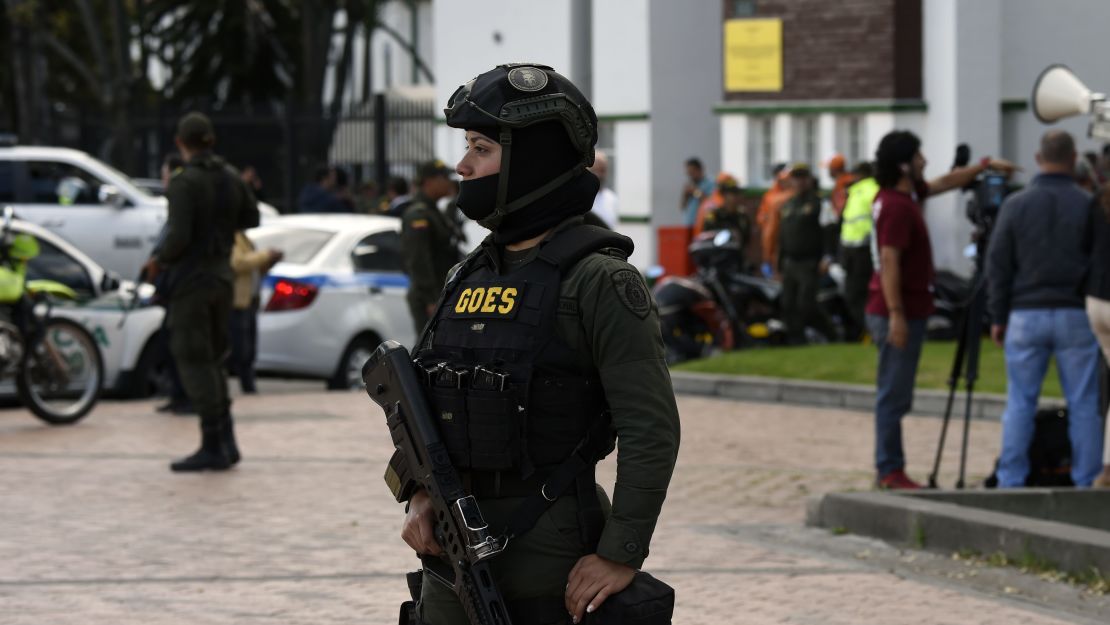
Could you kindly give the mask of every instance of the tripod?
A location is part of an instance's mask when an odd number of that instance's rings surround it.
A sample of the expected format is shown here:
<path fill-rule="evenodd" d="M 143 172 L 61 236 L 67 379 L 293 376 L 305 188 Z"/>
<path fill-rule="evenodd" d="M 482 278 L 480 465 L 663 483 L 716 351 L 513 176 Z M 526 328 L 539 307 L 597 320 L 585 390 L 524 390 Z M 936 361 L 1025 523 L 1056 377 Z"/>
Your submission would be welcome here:
<path fill-rule="evenodd" d="M 955 488 L 964 489 L 969 432 L 974 386 L 978 376 L 984 312 L 986 301 L 986 283 L 983 258 L 986 237 L 981 236 L 977 248 L 975 267 L 970 294 L 958 323 L 958 342 L 952 368 L 947 382 L 949 391 L 933 468 L 928 479 L 928 487 L 938 488 L 937 478 L 959 379 L 962 373 L 965 381 L 966 395 L 959 473 Z"/>

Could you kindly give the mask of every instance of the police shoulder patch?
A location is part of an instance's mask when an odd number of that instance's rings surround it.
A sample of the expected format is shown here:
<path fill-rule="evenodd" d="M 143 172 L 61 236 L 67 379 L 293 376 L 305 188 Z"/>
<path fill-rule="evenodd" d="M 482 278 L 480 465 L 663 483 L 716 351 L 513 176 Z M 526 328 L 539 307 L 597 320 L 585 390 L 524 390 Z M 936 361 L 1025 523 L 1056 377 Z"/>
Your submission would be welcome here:
<path fill-rule="evenodd" d="M 617 294 L 623 304 L 635 315 L 641 319 L 645 319 L 651 310 L 651 300 L 641 277 L 636 271 L 629 269 L 621 269 L 611 273 L 611 279 Z"/>

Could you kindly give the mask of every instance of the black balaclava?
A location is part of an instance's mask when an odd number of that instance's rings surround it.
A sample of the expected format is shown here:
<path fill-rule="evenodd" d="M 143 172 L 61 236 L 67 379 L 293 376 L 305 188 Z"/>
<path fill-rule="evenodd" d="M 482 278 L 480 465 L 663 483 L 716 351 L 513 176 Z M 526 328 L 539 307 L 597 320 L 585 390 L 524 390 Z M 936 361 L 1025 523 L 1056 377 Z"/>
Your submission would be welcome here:
<path fill-rule="evenodd" d="M 510 202 L 525 195 L 580 164 L 583 158 L 572 144 L 563 125 L 556 121 L 548 121 L 513 130 L 509 181 L 506 201 Z M 563 184 L 532 202 L 508 214 L 492 229 L 496 244 L 506 244 L 521 241 L 538 235 L 572 217 L 586 214 L 591 208 L 601 182 L 582 167 L 579 173 Z M 466 216 L 481 223 L 492 211 L 495 204 L 500 173 L 461 182 L 457 204 Z M 497 141 L 498 131 L 494 128 L 471 128 Z"/>

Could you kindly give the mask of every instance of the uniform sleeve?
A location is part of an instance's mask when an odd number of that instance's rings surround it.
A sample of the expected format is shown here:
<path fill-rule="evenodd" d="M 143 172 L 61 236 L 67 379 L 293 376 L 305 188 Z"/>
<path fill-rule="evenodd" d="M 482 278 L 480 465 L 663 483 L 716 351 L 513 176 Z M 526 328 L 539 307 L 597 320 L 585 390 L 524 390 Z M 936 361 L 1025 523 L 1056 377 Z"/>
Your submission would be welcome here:
<path fill-rule="evenodd" d="M 168 208 L 167 222 L 164 231 L 164 237 L 158 250 L 157 259 L 160 264 L 171 264 L 180 259 L 188 249 L 193 227 L 192 221 L 196 211 L 196 207 L 187 181 L 179 174 L 172 178 L 167 190 Z"/>
<path fill-rule="evenodd" d="M 401 240 L 405 269 L 411 281 L 409 290 L 418 301 L 431 304 L 437 300 L 443 276 L 436 276 L 431 250 L 434 249 L 432 234 L 433 223 L 426 207 L 420 206 L 410 206 L 403 215 Z"/>
<path fill-rule="evenodd" d="M 578 270 L 585 272 L 578 294 L 583 327 L 593 359 L 598 369 L 617 434 L 617 477 L 612 500 L 612 511 L 603 531 L 597 553 L 604 558 L 639 568 L 649 552 L 649 545 L 667 490 L 676 461 L 680 435 L 679 416 L 664 354 L 656 306 L 640 275 L 631 265 L 614 258 L 594 255 L 581 262 Z"/>

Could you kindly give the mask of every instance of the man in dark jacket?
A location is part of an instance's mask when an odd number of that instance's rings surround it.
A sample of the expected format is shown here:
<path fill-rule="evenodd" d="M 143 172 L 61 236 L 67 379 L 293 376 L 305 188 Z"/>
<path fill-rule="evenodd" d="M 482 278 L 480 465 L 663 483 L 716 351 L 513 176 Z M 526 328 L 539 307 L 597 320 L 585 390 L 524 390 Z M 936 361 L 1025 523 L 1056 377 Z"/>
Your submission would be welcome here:
<path fill-rule="evenodd" d="M 1075 184 L 1073 177 L 1076 155 L 1073 138 L 1065 131 L 1053 130 L 1044 134 L 1037 157 L 1040 173 L 1026 189 L 1006 199 L 990 241 L 987 263 L 992 340 L 1005 348 L 1007 375 L 1007 406 L 1003 416 L 1003 438 L 998 470 L 999 487 L 1024 487 L 1029 470 L 1028 450 L 1033 437 L 1038 398 L 1050 357 L 1055 357 L 1069 409 L 1069 434 L 1072 446 L 1072 480 L 1079 486 L 1090 486 L 1102 469 L 1102 424 L 1098 412 L 1098 347 L 1084 309 L 1083 282 L 1089 260 L 1083 250 L 1091 198 Z"/>

